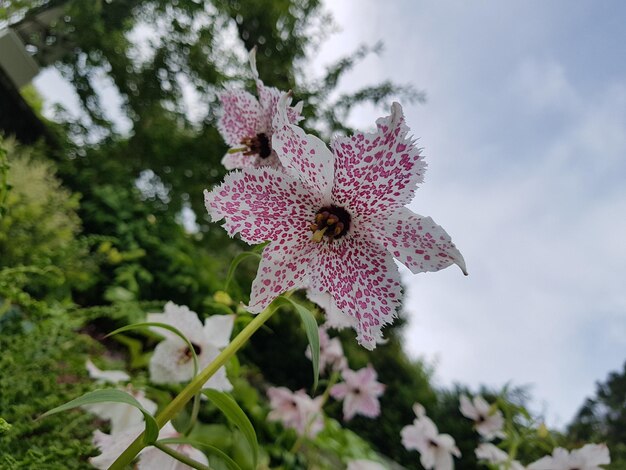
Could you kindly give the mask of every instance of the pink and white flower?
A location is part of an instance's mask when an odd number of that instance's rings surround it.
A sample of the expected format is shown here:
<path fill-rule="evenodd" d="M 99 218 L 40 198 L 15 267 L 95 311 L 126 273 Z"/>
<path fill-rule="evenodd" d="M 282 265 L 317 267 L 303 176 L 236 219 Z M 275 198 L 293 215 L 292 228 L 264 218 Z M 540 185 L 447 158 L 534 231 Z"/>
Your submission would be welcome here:
<path fill-rule="evenodd" d="M 581 448 L 569 452 L 565 449 L 561 448 L 555 448 L 551 456 L 547 456 L 529 465 L 527 470 L 602 470 L 601 465 L 605 465 L 610 463 L 610 457 L 609 450 L 605 444 L 587 444 Z"/>
<path fill-rule="evenodd" d="M 224 91 L 220 95 L 222 106 L 222 112 L 217 125 L 219 131 L 226 142 L 231 148 L 222 160 L 222 164 L 229 170 L 240 168 L 255 168 L 266 166 L 277 168 L 281 167 L 280 161 L 272 147 L 272 137 L 274 132 L 273 119 L 276 112 L 276 107 L 281 95 L 281 91 L 273 87 L 267 87 L 259 78 L 255 60 L 256 48 L 252 48 L 249 55 L 251 68 L 257 84 L 258 101 L 254 96 L 242 89 Z M 302 103 L 298 103 L 295 107 L 290 107 L 288 113 L 290 122 L 297 123 L 301 120 Z"/>
<path fill-rule="evenodd" d="M 164 313 L 148 314 L 147 321 L 167 324 L 176 328 L 191 342 L 198 359 L 198 369 L 202 370 L 214 360 L 222 349 L 228 345 L 234 322 L 234 315 L 215 315 L 207 317 L 203 326 L 196 313 L 185 307 L 169 302 L 165 305 Z M 174 333 L 162 328 L 151 327 L 154 331 L 166 338 L 157 345 L 151 358 L 149 368 L 151 380 L 156 383 L 174 383 L 187 381 L 191 379 L 194 373 L 193 356 L 186 342 Z M 210 388 L 222 391 L 229 391 L 233 388 L 226 375 L 225 367 L 221 367 L 206 383 L 203 388 Z"/>
<path fill-rule="evenodd" d="M 143 430 L 143 426 L 139 425 L 117 433 L 107 434 L 97 430 L 94 434 L 93 443 L 102 453 L 98 456 L 90 458 L 89 462 L 98 469 L 108 469 L 128 446 L 130 442 L 134 441 Z M 140 452 L 137 466 L 138 470 L 166 469 L 171 470 L 186 470 L 191 468 L 154 447 L 147 447 Z M 178 452 L 183 454 L 204 465 L 208 465 L 208 460 L 205 454 L 199 450 L 187 444 L 170 444 L 169 447 Z M 174 438 L 180 436 L 169 421 L 159 432 L 159 439 Z"/>
<path fill-rule="evenodd" d="M 413 140 L 409 137 L 401 106 L 394 102 L 391 115 L 377 121 L 377 132 L 336 138 L 330 151 L 320 139 L 307 134 L 288 119 L 285 94 L 274 119 L 273 147 L 285 168 L 285 173 L 266 167 L 233 172 L 226 176 L 224 183 L 210 192 L 205 191 L 206 207 L 214 222 L 225 218 L 224 227 L 231 236 L 238 233 L 245 242 L 253 244 L 271 241 L 264 249 L 257 276 L 252 287 L 249 310 L 257 314 L 280 294 L 290 289 L 307 288 L 314 298 L 330 298 L 333 314 L 356 329 L 359 343 L 372 350 L 382 338 L 382 326 L 392 322 L 400 305 L 401 287 L 398 270 L 393 261 L 394 256 L 413 272 L 438 271 L 456 262 L 465 273 L 464 260 L 446 232 L 429 218 L 415 214 L 405 207 L 412 200 L 417 184 L 423 180 L 425 164 Z"/>
<path fill-rule="evenodd" d="M 504 419 L 501 410 L 494 409 L 479 395 L 475 396 L 472 401 L 466 395 L 461 395 L 460 400 L 460 411 L 466 417 L 474 421 L 476 431 L 487 440 L 492 440 L 497 437 L 504 439 L 505 435 L 502 431 L 504 424 Z"/>
<path fill-rule="evenodd" d="M 517 460 L 511 460 L 508 454 L 491 443 L 481 443 L 475 450 L 475 454 L 478 459 L 497 466 L 499 470 L 525 470 L 524 466 Z"/>
<path fill-rule="evenodd" d="M 380 413 L 380 404 L 378 398 L 384 393 L 385 385 L 377 381 L 377 373 L 370 364 L 368 366 L 357 371 L 346 369 L 342 372 L 344 382 L 334 385 L 330 391 L 330 395 L 336 399 L 343 399 L 343 414 L 346 421 L 351 419 L 357 414 L 372 418 L 377 417 Z"/>
<path fill-rule="evenodd" d="M 293 429 L 300 435 L 305 435 L 308 437 L 314 437 L 324 428 L 324 422 L 321 409 L 322 405 L 322 397 L 312 398 L 302 390 L 294 392 L 284 387 L 270 387 L 267 392 L 270 402 L 270 406 L 272 410 L 268 415 L 268 419 L 272 421 L 280 421 L 285 428 Z"/>
<path fill-rule="evenodd" d="M 320 374 L 324 374 L 325 370 L 329 368 L 333 371 L 341 371 L 348 367 L 347 360 L 344 354 L 341 342 L 337 337 L 330 339 L 326 327 L 322 326 L 318 328 L 319 333 L 320 349 L 319 366 Z M 307 358 L 311 359 L 311 350 L 309 345 L 305 352 Z"/>
<path fill-rule="evenodd" d="M 456 447 L 454 439 L 449 434 L 439 434 L 437 427 L 431 419 L 426 416 L 424 408 L 418 404 L 414 404 L 414 410 L 417 416 L 412 425 L 405 426 L 401 431 L 401 438 L 403 446 L 408 450 L 417 450 L 420 454 L 420 461 L 423 467 L 428 470 L 432 469 L 437 470 L 452 470 L 454 467 L 453 456 L 460 457 L 461 455 L 460 450 Z"/>

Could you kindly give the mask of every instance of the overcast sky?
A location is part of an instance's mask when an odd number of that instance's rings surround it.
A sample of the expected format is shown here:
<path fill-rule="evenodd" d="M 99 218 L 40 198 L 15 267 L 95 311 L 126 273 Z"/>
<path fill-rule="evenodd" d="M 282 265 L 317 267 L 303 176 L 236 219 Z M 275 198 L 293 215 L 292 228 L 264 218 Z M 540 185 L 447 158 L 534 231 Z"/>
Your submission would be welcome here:
<path fill-rule="evenodd" d="M 571 419 L 586 396 L 593 394 L 597 382 L 626 361 L 626 27 L 626 2 L 513 1 L 447 2 L 352 0 L 335 0 L 326 2 L 342 30 L 321 50 L 319 65 L 351 50 L 360 42 L 384 41 L 385 52 L 364 62 L 340 84 L 345 90 L 387 79 L 413 84 L 427 93 L 427 104 L 405 105 L 408 124 L 424 150 L 429 168 L 411 208 L 421 214 L 431 216 L 449 232 L 465 257 L 470 275 L 466 279 L 457 268 L 415 276 L 405 271 L 410 319 L 406 340 L 410 354 L 436 360 L 436 379 L 441 386 L 459 382 L 475 387 L 482 383 L 501 388 L 506 382 L 532 386 L 534 411 L 545 411 L 550 424 L 563 425 Z M 380 113 L 369 108 L 359 110 L 351 118 L 353 124 L 368 129 Z"/>
<path fill-rule="evenodd" d="M 619 369 L 626 358 L 626 22 L 626 2 L 560 1 L 419 1 L 335 0 L 326 2 L 342 31 L 332 36 L 311 65 L 314 71 L 363 43 L 385 42 L 384 54 L 367 59 L 340 83 L 347 90 L 388 79 L 411 84 L 427 93 L 427 104 L 405 104 L 407 122 L 423 149 L 430 168 L 411 208 L 421 214 L 431 216 L 448 231 L 466 258 L 469 278 L 453 267 L 441 272 L 414 276 L 405 271 L 410 321 L 405 340 L 411 355 L 436 362 L 436 379 L 440 386 L 460 382 L 475 388 L 482 384 L 499 388 L 508 383 L 532 386 L 534 411 L 544 411 L 551 425 L 564 425 L 609 371 Z M 74 93 L 52 70 L 40 74 L 34 82 L 50 101 L 61 101 L 72 110 L 78 107 Z M 366 131 L 383 112 L 367 107 L 352 114 L 350 123 Z M 102 82 L 108 110 L 123 131 L 129 127 L 117 110 L 122 101 Z"/>

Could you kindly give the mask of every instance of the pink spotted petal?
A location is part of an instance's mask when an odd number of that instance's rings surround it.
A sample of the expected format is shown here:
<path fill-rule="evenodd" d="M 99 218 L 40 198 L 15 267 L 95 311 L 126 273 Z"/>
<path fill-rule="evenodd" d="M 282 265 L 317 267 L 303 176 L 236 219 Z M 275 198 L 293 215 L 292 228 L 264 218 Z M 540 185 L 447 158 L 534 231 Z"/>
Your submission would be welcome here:
<path fill-rule="evenodd" d="M 323 141 L 313 135 L 307 134 L 300 128 L 290 123 L 286 110 L 288 97 L 285 93 L 281 99 L 274 121 L 275 132 L 272 139 L 272 148 L 277 154 L 284 167 L 293 175 L 298 178 L 307 186 L 317 193 L 324 195 L 324 203 L 330 203 L 330 193 L 333 181 L 334 156 Z"/>
<path fill-rule="evenodd" d="M 420 216 L 403 207 L 387 216 L 381 225 L 381 230 L 373 231 L 381 242 L 395 258 L 406 266 L 414 273 L 438 271 L 456 263 L 467 276 L 464 259 L 445 230 L 434 222 L 432 218 Z"/>
<path fill-rule="evenodd" d="M 232 172 L 226 175 L 224 182 L 210 192 L 205 190 L 205 201 L 206 207 L 214 222 L 225 218 L 224 227 L 231 237 L 238 233 L 246 243 L 256 244 L 269 240 L 279 240 L 291 237 L 293 233 L 310 234 L 308 227 L 320 205 L 319 198 L 294 178 L 274 169 L 264 167 Z"/>
<path fill-rule="evenodd" d="M 259 313 L 265 308 L 279 295 L 290 290 L 306 287 L 310 270 L 309 263 L 309 254 L 313 247 L 308 234 L 302 232 L 274 241 L 264 248 L 261 262 L 258 269 L 257 275 L 253 282 L 248 309 L 253 313 Z"/>
<path fill-rule="evenodd" d="M 311 285 L 320 286 L 331 293 L 338 309 L 356 320 L 357 341 L 368 349 L 375 349 L 376 343 L 382 341 L 382 327 L 392 322 L 398 308 L 401 294 L 401 287 L 399 274 L 391 256 L 380 244 L 354 227 L 347 236 L 332 243 L 319 243 L 317 254 L 317 261 L 312 261 L 312 266 L 318 268 L 312 274 Z"/>
<path fill-rule="evenodd" d="M 407 137 L 408 128 L 405 124 L 402 109 L 398 103 L 393 103 L 391 115 L 377 120 L 377 131 L 373 133 L 358 133 L 349 137 L 338 137 L 332 142 L 331 146 L 336 156 L 333 195 L 334 202 L 339 205 L 346 205 L 361 216 L 377 220 L 381 217 L 386 217 L 392 210 L 397 209 L 409 203 L 413 197 L 417 184 L 422 182 L 426 166 L 413 140 Z"/>
<path fill-rule="evenodd" d="M 228 145 L 232 147 L 240 147 L 242 138 L 255 136 L 259 131 L 261 108 L 256 98 L 249 93 L 243 90 L 228 90 L 220 93 L 220 100 L 222 104 L 222 112 L 217 124 L 218 130 Z"/>
<path fill-rule="evenodd" d="M 232 153 L 230 152 L 225 154 L 221 162 L 224 167 L 228 170 L 232 170 L 242 168 L 252 168 L 269 167 L 278 169 L 283 167 L 282 166 L 276 154 L 273 151 L 267 158 L 261 158 L 257 155 L 244 155 L 243 152 L 236 152 Z"/>

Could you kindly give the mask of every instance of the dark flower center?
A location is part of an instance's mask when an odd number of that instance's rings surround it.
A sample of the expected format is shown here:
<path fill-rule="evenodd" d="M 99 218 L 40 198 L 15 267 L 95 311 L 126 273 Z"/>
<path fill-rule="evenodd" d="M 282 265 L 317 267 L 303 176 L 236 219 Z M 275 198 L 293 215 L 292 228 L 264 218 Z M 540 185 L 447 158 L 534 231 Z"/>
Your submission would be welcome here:
<path fill-rule="evenodd" d="M 431 447 L 438 448 L 439 446 L 439 444 L 435 441 L 431 439 L 428 440 L 428 445 Z"/>
<path fill-rule="evenodd" d="M 314 222 L 310 224 L 310 229 L 314 234 L 312 240 L 315 242 L 321 242 L 323 237 L 327 237 L 329 241 L 340 238 L 346 234 L 350 227 L 351 217 L 347 211 L 341 207 L 332 205 L 330 206 L 322 207 L 316 214 Z"/>
<path fill-rule="evenodd" d="M 241 140 L 241 144 L 249 149 L 242 153 L 247 156 L 258 155 L 261 159 L 265 159 L 271 155 L 271 143 L 268 137 L 265 133 L 260 133 L 252 137 L 246 137 Z"/>
<path fill-rule="evenodd" d="M 194 343 L 191 343 L 193 347 L 193 349 L 196 354 L 196 357 L 200 355 L 202 351 L 202 348 L 198 345 Z M 183 354 L 188 360 L 193 358 L 193 356 L 189 347 L 186 347 Z"/>

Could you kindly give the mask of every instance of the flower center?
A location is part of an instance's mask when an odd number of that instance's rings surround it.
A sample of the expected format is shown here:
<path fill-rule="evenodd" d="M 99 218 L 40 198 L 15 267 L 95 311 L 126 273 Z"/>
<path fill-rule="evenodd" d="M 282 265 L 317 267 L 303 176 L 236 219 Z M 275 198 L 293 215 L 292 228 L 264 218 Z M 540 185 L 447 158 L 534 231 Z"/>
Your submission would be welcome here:
<path fill-rule="evenodd" d="M 314 222 L 310 224 L 309 228 L 313 233 L 312 241 L 318 243 L 322 241 L 323 237 L 327 237 L 329 241 L 339 238 L 345 235 L 350 228 L 351 216 L 344 208 L 332 205 L 323 207 L 317 212 Z"/>
<path fill-rule="evenodd" d="M 265 133 L 260 133 L 252 137 L 246 137 L 241 140 L 241 144 L 247 147 L 247 150 L 242 154 L 246 156 L 258 155 L 261 159 L 265 159 L 271 155 L 271 143 L 268 137 Z"/>
<path fill-rule="evenodd" d="M 181 362 L 187 362 L 193 358 L 193 354 L 188 346 L 183 350 L 181 357 Z M 196 357 L 200 355 L 202 351 L 202 348 L 198 345 L 194 343 L 191 343 L 193 347 L 193 349 L 196 354 Z"/>

